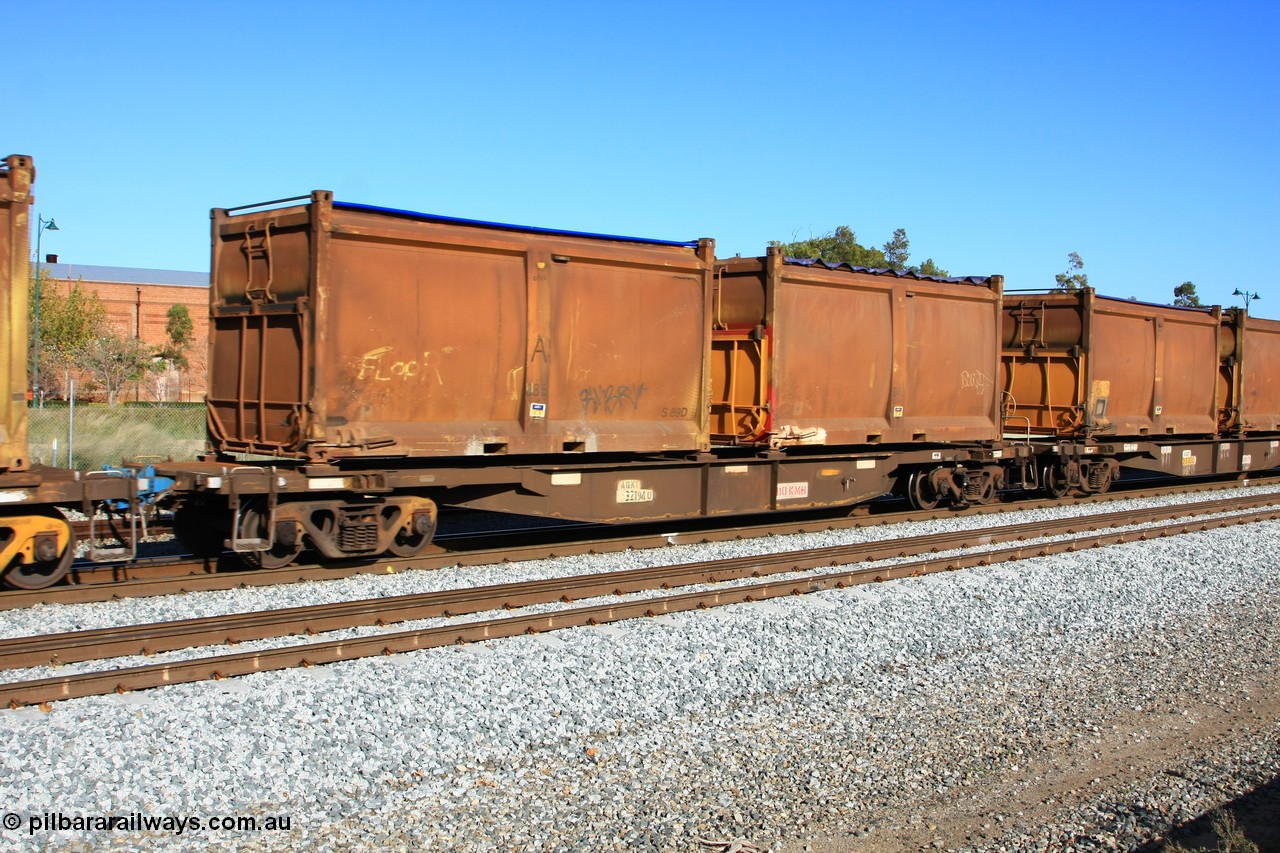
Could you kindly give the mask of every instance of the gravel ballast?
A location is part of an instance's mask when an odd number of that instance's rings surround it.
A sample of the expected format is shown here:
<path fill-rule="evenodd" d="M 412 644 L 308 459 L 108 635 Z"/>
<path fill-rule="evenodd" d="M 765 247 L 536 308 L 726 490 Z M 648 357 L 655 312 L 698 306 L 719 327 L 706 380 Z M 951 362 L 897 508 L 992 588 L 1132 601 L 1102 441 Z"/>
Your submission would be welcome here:
<path fill-rule="evenodd" d="M 0 789 L 21 827 L 0 834 L 21 849 L 133 849 L 145 845 L 182 849 L 699 850 L 698 839 L 743 839 L 774 849 L 845 849 L 898 842 L 955 849 L 1043 849 L 1045 839 L 1082 848 L 1136 843 L 1280 771 L 1280 715 L 1244 713 L 1275 686 L 1280 523 L 1265 523 L 763 603 L 154 691 L 0 712 Z M 1180 756 L 1174 748 L 1149 778 L 1093 772 L 1132 731 L 1237 714 L 1241 723 L 1208 754 Z M 289 817 L 287 831 L 29 831 L 31 819 L 49 815 Z M 110 617 L 128 622 L 197 615 L 223 599 L 184 596 L 129 604 L 128 616 L 101 605 L 41 609 L 49 632 Z M 1037 794 L 1022 810 L 997 803 L 977 810 L 987 825 L 949 827 L 938 816 L 1000 786 Z M 272 608 L 334 594 L 333 583 L 321 594 L 249 589 Z M 360 581 L 366 595 L 406 593 L 406 575 Z M 707 559 L 703 547 L 660 552 L 662 561 Z M 557 561 L 556 574 L 586 571 L 579 560 Z M 884 527 L 854 533 L 883 538 Z"/>

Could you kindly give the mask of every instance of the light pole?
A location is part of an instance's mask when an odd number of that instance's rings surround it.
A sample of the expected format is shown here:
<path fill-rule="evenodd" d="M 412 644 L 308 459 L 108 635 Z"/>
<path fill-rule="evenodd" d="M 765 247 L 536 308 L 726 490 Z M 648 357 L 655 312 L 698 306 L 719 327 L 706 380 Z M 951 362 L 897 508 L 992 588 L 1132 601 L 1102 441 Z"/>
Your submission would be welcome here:
<path fill-rule="evenodd" d="M 1242 296 L 1244 299 L 1246 313 L 1248 311 L 1251 300 L 1261 299 L 1260 294 L 1248 291 L 1242 291 L 1238 288 L 1233 291 L 1233 296 Z"/>
<path fill-rule="evenodd" d="M 32 369 L 33 383 L 33 389 L 38 401 L 38 406 L 42 408 L 43 397 L 40 391 L 39 374 L 40 340 L 40 318 L 41 284 L 40 266 L 41 260 L 40 246 L 43 230 L 55 231 L 60 230 L 51 216 L 47 222 L 38 215 L 38 223 L 35 272 L 35 294 Z"/>

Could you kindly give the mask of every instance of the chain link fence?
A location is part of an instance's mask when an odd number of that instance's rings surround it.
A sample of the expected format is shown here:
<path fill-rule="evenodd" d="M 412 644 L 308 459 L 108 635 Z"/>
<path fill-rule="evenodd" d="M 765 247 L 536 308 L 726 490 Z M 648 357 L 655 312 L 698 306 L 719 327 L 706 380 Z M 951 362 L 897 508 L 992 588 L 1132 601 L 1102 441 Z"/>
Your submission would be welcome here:
<path fill-rule="evenodd" d="M 33 462 L 85 471 L 101 469 L 105 465 L 118 465 L 124 459 L 148 462 L 161 460 L 192 461 L 205 447 L 206 412 L 204 403 L 123 403 L 114 407 L 99 403 L 46 402 L 43 407 L 28 407 L 29 456 Z"/>

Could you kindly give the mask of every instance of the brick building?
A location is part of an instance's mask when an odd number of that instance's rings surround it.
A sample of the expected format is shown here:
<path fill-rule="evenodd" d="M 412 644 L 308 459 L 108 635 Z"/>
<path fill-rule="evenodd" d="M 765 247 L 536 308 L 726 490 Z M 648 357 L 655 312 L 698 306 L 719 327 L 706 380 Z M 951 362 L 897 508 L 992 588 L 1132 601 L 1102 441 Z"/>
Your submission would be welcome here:
<path fill-rule="evenodd" d="M 49 286 L 64 288 L 64 294 L 73 282 L 96 294 L 106 311 L 107 322 L 117 334 L 139 337 L 149 346 L 158 347 L 167 343 L 166 325 L 170 308 L 174 305 L 186 305 L 193 323 L 192 345 L 187 353 L 189 368 L 179 374 L 175 371 L 146 378 L 127 395 L 127 399 L 177 401 L 198 401 L 203 399 L 206 391 L 208 326 L 209 273 L 197 272 L 113 267 L 58 263 L 41 263 L 55 283 Z"/>

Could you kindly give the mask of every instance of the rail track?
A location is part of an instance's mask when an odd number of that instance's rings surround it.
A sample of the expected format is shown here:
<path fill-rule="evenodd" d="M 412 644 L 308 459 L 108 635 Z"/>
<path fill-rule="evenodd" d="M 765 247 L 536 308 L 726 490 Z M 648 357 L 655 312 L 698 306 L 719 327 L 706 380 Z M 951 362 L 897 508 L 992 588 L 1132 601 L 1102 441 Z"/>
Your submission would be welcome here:
<path fill-rule="evenodd" d="M 1135 510 L 933 536 L 635 570 L 207 618 L 21 638 L 0 641 L 0 667 L 12 669 L 172 651 L 176 649 L 446 617 L 560 602 L 565 607 L 552 612 L 459 622 L 363 636 L 0 684 L 0 704 L 17 706 L 338 661 L 651 616 L 818 591 L 1244 523 L 1280 518 L 1280 495 L 1261 494 L 1173 507 Z M 571 607 L 574 601 L 601 596 L 612 597 L 605 603 Z M 1004 546 L 949 556 L 935 556 L 938 551 Z M 654 593 L 638 600 L 616 600 L 620 596 L 643 592 Z M 679 593 L 671 589 L 709 584 L 714 587 Z M 1195 520 L 1196 516 L 1226 512 L 1235 514 Z M 885 564 L 883 560 L 908 557 L 906 562 Z M 1082 527 L 1108 532 L 1080 533 Z M 1158 525 L 1116 531 L 1134 525 Z M 876 565 L 848 568 L 869 561 Z"/>
<path fill-rule="evenodd" d="M 1060 499 L 1040 499 L 969 507 L 962 510 L 901 510 L 901 504 L 864 505 L 853 515 L 833 517 L 828 513 L 788 519 L 770 518 L 764 523 L 714 527 L 709 522 L 632 525 L 619 535 L 614 527 L 603 537 L 599 525 L 577 525 L 516 531 L 504 530 L 441 538 L 445 545 L 413 559 L 367 561 L 322 565 L 295 564 L 281 569 L 249 569 L 231 554 L 209 559 L 173 556 L 137 559 L 129 562 L 76 565 L 62 585 L 39 590 L 0 590 L 0 611 L 50 603 L 76 603 L 346 578 L 357 574 L 382 574 L 490 564 L 728 540 L 971 515 L 984 515 L 1064 505 Z M 1107 494 L 1078 499 L 1077 503 L 1092 504 L 1236 488 L 1243 484 L 1265 485 L 1280 481 L 1280 475 L 1207 483 L 1128 484 Z"/>

